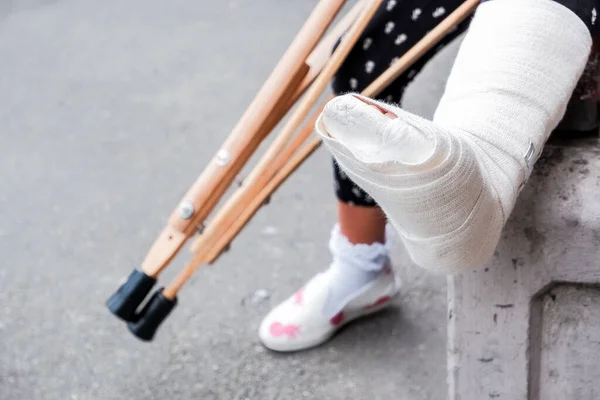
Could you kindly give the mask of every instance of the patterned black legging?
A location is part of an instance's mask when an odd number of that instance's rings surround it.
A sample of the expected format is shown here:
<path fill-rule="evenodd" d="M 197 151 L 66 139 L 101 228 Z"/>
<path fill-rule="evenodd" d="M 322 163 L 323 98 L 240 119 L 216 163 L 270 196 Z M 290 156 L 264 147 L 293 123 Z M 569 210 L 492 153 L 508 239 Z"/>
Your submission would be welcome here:
<path fill-rule="evenodd" d="M 334 78 L 332 84 L 334 93 L 360 92 L 388 68 L 392 62 L 402 55 L 431 30 L 444 18 L 462 4 L 464 0 L 386 0 L 379 9 L 352 51 Z M 378 95 L 376 99 L 400 104 L 406 87 L 438 51 L 454 40 L 468 29 L 470 18 L 456 27 L 440 44 L 428 52 L 406 72 L 397 78 L 388 88 Z M 347 177 L 334 161 L 334 180 L 336 195 L 341 202 L 357 206 L 376 207 L 374 200 Z M 600 9 L 600 0 L 556 0 L 576 13 L 588 27 L 594 37 L 598 32 L 597 13 Z M 502 1 L 500 0 L 482 0 L 486 1 Z"/>

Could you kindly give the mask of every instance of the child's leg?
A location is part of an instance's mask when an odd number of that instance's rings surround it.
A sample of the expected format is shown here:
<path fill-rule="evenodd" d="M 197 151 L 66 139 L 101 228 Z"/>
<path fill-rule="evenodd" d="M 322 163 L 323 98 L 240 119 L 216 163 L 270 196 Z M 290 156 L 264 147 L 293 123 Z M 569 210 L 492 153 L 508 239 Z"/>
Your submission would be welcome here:
<path fill-rule="evenodd" d="M 397 59 L 418 42 L 421 38 L 461 4 L 463 0 L 446 0 L 432 1 L 425 4 L 419 0 L 387 0 L 376 14 L 365 32 L 336 75 L 333 82 L 333 91 L 338 94 L 361 91 L 380 75 Z M 341 233 L 354 244 L 384 243 L 386 219 L 382 217 L 383 212 L 373 199 L 340 170 L 338 165 L 334 161 L 334 170 L 335 190 L 338 201 L 338 219 Z M 391 103 L 401 103 L 405 89 L 421 70 L 437 52 L 453 41 L 468 29 L 468 20 L 460 24 L 434 48 L 426 54 L 376 98 Z"/>
<path fill-rule="evenodd" d="M 264 319 L 260 329 L 260 338 L 267 347 L 280 351 L 300 350 L 317 345 L 327 340 L 344 322 L 373 312 L 385 306 L 398 291 L 398 286 L 390 265 L 385 237 L 386 220 L 381 210 L 372 199 L 334 165 L 339 224 L 332 231 L 330 244 L 333 260 L 329 268 L 309 281 L 300 291 L 278 306 Z M 448 14 L 461 4 L 462 0 L 445 0 L 429 2 L 427 6 L 420 6 L 418 0 L 391 0 L 385 2 L 334 79 L 333 88 L 336 94 L 363 89 L 385 70 L 395 58 L 402 55 Z M 389 101 L 400 102 L 405 87 L 436 52 L 466 29 L 468 23 L 463 23 L 439 46 L 428 53 L 411 69 L 395 81 L 379 98 Z"/>
<path fill-rule="evenodd" d="M 433 122 L 428 121 L 405 112 L 397 107 L 349 95 L 338 97 L 329 103 L 319 121 L 317 129 L 343 169 L 381 205 L 399 232 L 415 262 L 427 268 L 451 273 L 480 265 L 488 260 L 495 248 L 504 223 L 512 210 L 517 196 L 550 133 L 561 119 L 570 96 L 585 66 L 591 46 L 590 30 L 595 29 L 596 17 L 595 0 L 565 1 L 577 5 L 575 11 L 551 0 L 492 0 L 480 6 L 463 43 Z M 398 117 L 393 120 L 382 114 L 390 111 Z"/>
<path fill-rule="evenodd" d="M 386 218 L 380 207 L 365 207 L 350 205 L 344 202 L 338 201 L 338 218 L 341 234 L 345 236 L 351 244 L 360 244 L 385 243 L 385 238 Z"/>
<path fill-rule="evenodd" d="M 346 236 L 351 243 L 355 244 L 364 243 L 362 244 L 385 243 L 385 238 L 386 218 L 382 211 L 371 197 L 356 185 L 335 163 L 333 163 L 335 192 L 337 197 L 338 208 L 338 221 L 342 235 Z"/>

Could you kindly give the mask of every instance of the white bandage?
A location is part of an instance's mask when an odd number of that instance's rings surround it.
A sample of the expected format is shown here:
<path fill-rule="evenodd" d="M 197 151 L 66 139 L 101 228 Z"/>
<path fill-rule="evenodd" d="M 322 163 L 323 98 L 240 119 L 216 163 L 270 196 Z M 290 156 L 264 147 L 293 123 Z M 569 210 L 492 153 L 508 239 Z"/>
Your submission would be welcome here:
<path fill-rule="evenodd" d="M 393 120 L 353 95 L 338 96 L 328 104 L 317 123 L 317 130 L 343 170 L 378 202 L 398 231 L 410 255 L 417 264 L 429 269 L 447 273 L 455 273 L 481 265 L 489 260 L 497 244 L 504 224 L 514 206 L 516 199 L 549 135 L 559 122 L 588 58 L 592 41 L 587 27 L 571 10 L 551 0 L 497 0 L 483 3 L 478 9 L 462 45 L 447 84 L 446 90 L 432 122 L 403 111 L 397 107 L 378 102 L 378 106 L 399 116 Z"/>

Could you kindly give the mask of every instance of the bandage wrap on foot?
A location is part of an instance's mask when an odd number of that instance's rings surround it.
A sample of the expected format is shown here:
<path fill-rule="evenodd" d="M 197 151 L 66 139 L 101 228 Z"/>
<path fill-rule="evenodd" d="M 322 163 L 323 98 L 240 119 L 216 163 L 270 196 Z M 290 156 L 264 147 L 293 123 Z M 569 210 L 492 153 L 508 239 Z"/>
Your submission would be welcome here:
<path fill-rule="evenodd" d="M 585 66 L 591 47 L 591 37 L 584 23 L 566 7 L 549 0 L 497 0 L 484 3 L 479 7 L 461 47 L 433 122 L 417 117 L 394 106 L 348 94 L 331 100 L 317 122 L 317 130 L 341 167 L 382 207 L 402 238 L 410 255 L 417 264 L 428 269 L 451 274 L 482 265 L 489 260 L 497 244 L 504 224 L 511 213 L 518 195 L 551 132 L 561 120 L 570 97 Z M 371 102 L 398 116 L 392 120 L 367 102 Z"/>
<path fill-rule="evenodd" d="M 381 243 L 352 245 L 336 226 L 332 233 L 330 243 L 333 259 L 331 266 L 325 271 L 317 275 L 293 295 L 272 310 L 262 321 L 259 331 L 259 337 L 266 347 L 278 351 L 295 351 L 310 348 L 321 344 L 331 338 L 340 327 L 355 319 L 375 312 L 387 306 L 398 291 L 398 284 L 390 266 L 387 246 Z"/>

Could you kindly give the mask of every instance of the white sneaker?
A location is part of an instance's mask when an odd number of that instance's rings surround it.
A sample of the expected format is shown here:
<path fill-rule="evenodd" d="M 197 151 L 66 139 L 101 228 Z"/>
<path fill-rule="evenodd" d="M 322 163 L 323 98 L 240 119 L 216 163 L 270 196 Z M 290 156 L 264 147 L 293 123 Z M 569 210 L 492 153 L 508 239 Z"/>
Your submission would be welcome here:
<path fill-rule="evenodd" d="M 328 296 L 331 280 L 335 273 L 333 268 L 317 275 L 295 294 L 273 309 L 262 321 L 259 331 L 260 340 L 268 348 L 275 351 L 284 352 L 303 350 L 317 346 L 327 341 L 344 325 L 360 317 L 377 312 L 390 304 L 392 299 L 398 294 L 400 285 L 395 276 L 391 267 L 385 267 L 378 276 L 353 294 L 343 309 L 330 319 L 323 314 L 323 308 Z"/>

